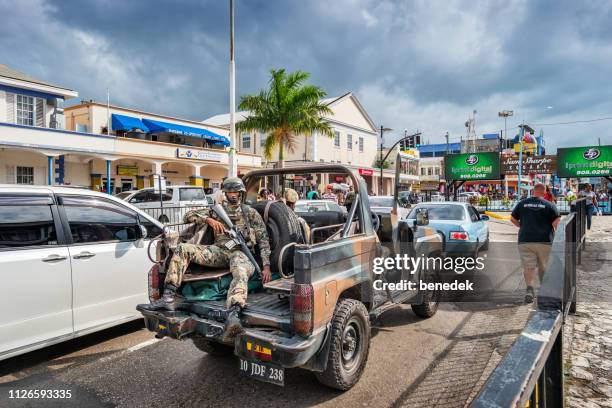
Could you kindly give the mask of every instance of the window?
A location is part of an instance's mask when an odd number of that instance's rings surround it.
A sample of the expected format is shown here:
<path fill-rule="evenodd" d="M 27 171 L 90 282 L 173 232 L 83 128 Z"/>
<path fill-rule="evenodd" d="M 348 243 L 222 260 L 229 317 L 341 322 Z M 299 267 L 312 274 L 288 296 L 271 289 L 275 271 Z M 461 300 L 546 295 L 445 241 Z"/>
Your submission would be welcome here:
<path fill-rule="evenodd" d="M 340 133 L 338 131 L 334 131 L 334 147 L 336 148 L 340 148 Z"/>
<path fill-rule="evenodd" d="M 204 189 L 199 187 L 195 188 L 179 188 L 179 201 L 202 201 L 206 200 Z"/>
<path fill-rule="evenodd" d="M 76 123 L 76 129 L 74 129 L 78 132 L 87 133 L 88 131 L 88 129 L 87 124 Z"/>
<path fill-rule="evenodd" d="M 438 167 L 434 168 L 434 175 L 440 175 L 440 169 L 441 168 Z"/>
<path fill-rule="evenodd" d="M 424 167 L 422 167 L 421 170 L 421 175 L 424 175 L 422 176 L 426 175 L 426 173 L 427 169 Z"/>
<path fill-rule="evenodd" d="M 261 132 L 260 133 L 260 147 L 264 147 L 266 142 L 266 137 L 265 133 Z"/>
<path fill-rule="evenodd" d="M 433 175 L 433 170 L 432 168 L 428 168 L 427 171 L 427 175 L 431 175 L 429 176 Z"/>
<path fill-rule="evenodd" d="M 147 218 L 142 215 L 138 214 L 139 223 L 146 228 L 147 232 L 147 237 L 145 237 L 151 239 L 159 236 L 163 232 L 161 228 Z"/>
<path fill-rule="evenodd" d="M 464 210 L 462 206 L 458 205 L 438 205 L 434 204 L 432 205 L 419 205 L 415 206 L 407 218 L 412 219 L 416 219 L 416 213 L 417 209 L 423 208 L 428 210 L 429 220 L 465 220 Z"/>
<path fill-rule="evenodd" d="M 148 191 L 142 191 L 137 193 L 128 201 L 133 204 L 139 203 L 146 202 L 146 198 L 148 193 Z"/>
<path fill-rule="evenodd" d="M 242 136 L 242 148 L 245 149 L 250 149 L 251 143 L 251 136 L 247 134 Z"/>
<path fill-rule="evenodd" d="M 351 134 L 347 134 L 347 148 L 348 150 L 352 150 L 353 140 L 353 138 Z"/>
<path fill-rule="evenodd" d="M 16 101 L 17 103 L 16 108 L 17 124 L 25 125 L 34 126 L 35 114 L 34 102 L 34 98 L 29 96 L 21 95 L 16 95 Z"/>
<path fill-rule="evenodd" d="M 117 241 L 122 242 L 135 240 L 138 236 L 138 219 L 136 213 L 111 201 L 95 197 L 77 197 L 63 196 L 62 202 L 68 221 L 73 241 L 76 244 Z"/>
<path fill-rule="evenodd" d="M 50 198 L 42 196 L 41 200 L 37 200 L 32 197 L 27 197 L 27 202 L 22 202 L 24 197 L 0 197 L 0 249 L 7 248 L 57 245 L 57 237 L 50 205 L 52 203 Z"/>
<path fill-rule="evenodd" d="M 359 137 L 359 152 L 363 152 L 364 150 L 364 141 L 363 137 Z"/>
<path fill-rule="evenodd" d="M 469 214 L 472 222 L 477 222 L 481 219 L 480 218 L 477 211 L 471 206 L 469 206 L 468 209 Z"/>
<path fill-rule="evenodd" d="M 34 183 L 34 168 L 32 167 L 27 167 L 17 166 L 16 169 L 16 184 L 24 184 L 33 185 Z"/>

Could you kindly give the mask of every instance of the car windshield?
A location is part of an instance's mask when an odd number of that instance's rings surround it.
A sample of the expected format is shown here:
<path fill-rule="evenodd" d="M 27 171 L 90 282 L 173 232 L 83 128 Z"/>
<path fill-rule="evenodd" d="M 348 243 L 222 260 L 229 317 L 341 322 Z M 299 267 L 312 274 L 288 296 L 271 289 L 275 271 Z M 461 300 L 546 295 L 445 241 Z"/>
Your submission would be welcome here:
<path fill-rule="evenodd" d="M 206 200 L 205 192 L 203 188 L 199 188 L 193 187 L 195 188 L 179 188 L 179 201 L 202 201 Z"/>
<path fill-rule="evenodd" d="M 464 210 L 462 206 L 456 205 L 417 205 L 411 212 L 407 218 L 416 218 L 416 213 L 417 209 L 427 209 L 428 211 L 429 220 L 464 220 Z"/>
<path fill-rule="evenodd" d="M 124 200 L 133 192 L 122 192 L 117 194 L 114 196 L 120 199 Z"/>
<path fill-rule="evenodd" d="M 369 197 L 370 206 L 377 207 L 393 207 L 393 197 Z"/>
<path fill-rule="evenodd" d="M 312 212 L 325 211 L 327 210 L 326 203 L 310 203 L 306 204 L 297 204 L 295 208 L 295 212 Z"/>

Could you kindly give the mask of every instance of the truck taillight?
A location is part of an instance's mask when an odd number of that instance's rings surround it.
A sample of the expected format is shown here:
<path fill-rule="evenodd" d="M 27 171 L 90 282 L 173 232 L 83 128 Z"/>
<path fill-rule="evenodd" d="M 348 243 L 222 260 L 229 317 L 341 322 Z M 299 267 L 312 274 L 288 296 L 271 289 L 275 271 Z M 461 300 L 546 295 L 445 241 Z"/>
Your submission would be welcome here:
<path fill-rule="evenodd" d="M 313 290 L 311 285 L 307 284 L 297 284 L 293 283 L 291 291 L 291 310 L 292 324 L 294 329 L 298 334 L 307 335 L 311 334 L 313 329 Z"/>
<path fill-rule="evenodd" d="M 454 231 L 450 232 L 450 238 L 453 240 L 469 240 L 469 236 L 466 232 L 460 231 Z"/>
<path fill-rule="evenodd" d="M 150 270 L 148 276 L 148 289 L 149 299 L 151 302 L 160 298 L 160 273 L 158 264 L 154 264 Z"/>

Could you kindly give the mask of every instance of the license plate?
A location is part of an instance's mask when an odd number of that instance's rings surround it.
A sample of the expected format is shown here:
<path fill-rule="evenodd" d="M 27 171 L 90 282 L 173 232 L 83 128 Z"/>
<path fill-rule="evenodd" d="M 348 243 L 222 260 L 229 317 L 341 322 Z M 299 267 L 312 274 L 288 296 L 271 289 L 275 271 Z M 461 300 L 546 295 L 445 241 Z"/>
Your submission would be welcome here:
<path fill-rule="evenodd" d="M 269 364 L 257 362 L 252 362 L 244 359 L 240 359 L 240 372 L 249 377 L 265 382 L 272 383 L 277 385 L 284 386 L 284 368 L 275 367 Z"/>

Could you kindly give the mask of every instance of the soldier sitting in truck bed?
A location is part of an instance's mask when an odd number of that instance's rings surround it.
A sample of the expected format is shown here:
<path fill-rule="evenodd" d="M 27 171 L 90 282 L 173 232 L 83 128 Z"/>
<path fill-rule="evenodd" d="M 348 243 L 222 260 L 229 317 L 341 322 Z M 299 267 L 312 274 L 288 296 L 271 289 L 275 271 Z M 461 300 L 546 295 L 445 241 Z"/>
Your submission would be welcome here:
<path fill-rule="evenodd" d="M 184 218 L 185 222 L 202 225 L 206 224 L 213 229 L 215 238 L 214 245 L 200 245 L 184 243 L 178 245 L 170 261 L 165 280 L 164 292 L 161 298 L 146 306 L 150 310 L 174 310 L 176 293 L 190 262 L 194 262 L 201 265 L 219 268 L 228 266 L 233 277 L 227 296 L 227 306 L 230 310 L 225 331 L 225 337 L 229 339 L 242 331 L 239 315 L 246 304 L 248 288 L 248 281 L 256 268 L 242 251 L 238 245 L 232 245 L 232 239 L 226 232 L 226 227 L 213 212 L 207 209 L 189 211 Z M 246 190 L 241 179 L 236 177 L 230 177 L 223 182 L 222 189 L 227 200 L 223 205 L 225 210 L 233 224 L 240 230 L 251 248 L 258 244 L 263 267 L 261 279 L 264 284 L 271 280 L 270 261 L 270 243 L 264 222 L 258 212 L 249 206 L 242 204 Z"/>

